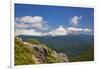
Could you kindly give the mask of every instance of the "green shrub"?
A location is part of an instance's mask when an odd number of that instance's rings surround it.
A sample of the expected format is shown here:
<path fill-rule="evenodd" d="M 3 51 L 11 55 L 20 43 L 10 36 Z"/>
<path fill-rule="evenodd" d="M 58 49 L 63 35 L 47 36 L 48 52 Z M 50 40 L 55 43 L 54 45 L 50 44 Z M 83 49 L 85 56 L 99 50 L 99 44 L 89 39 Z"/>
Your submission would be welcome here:
<path fill-rule="evenodd" d="M 50 48 L 48 48 L 48 52 L 47 59 L 47 63 L 59 63 L 60 61 L 59 57 L 54 56 L 52 52 L 54 51 Z"/>
<path fill-rule="evenodd" d="M 47 63 L 59 63 L 60 61 L 58 57 L 55 57 L 51 55 L 49 56 L 47 56 Z"/>
<path fill-rule="evenodd" d="M 31 51 L 28 47 L 27 49 L 27 46 L 26 46 L 21 42 L 19 40 L 15 39 L 15 45 L 14 50 L 15 48 L 14 52 L 15 56 L 14 55 L 15 60 L 14 58 L 15 64 L 16 65 L 21 65 L 30 64 L 34 64 L 35 62 L 33 58 L 32 57 L 32 49 Z"/>
<path fill-rule="evenodd" d="M 37 40 L 35 39 L 34 39 L 29 39 L 26 41 L 32 44 L 36 44 L 37 45 L 41 43 Z"/>

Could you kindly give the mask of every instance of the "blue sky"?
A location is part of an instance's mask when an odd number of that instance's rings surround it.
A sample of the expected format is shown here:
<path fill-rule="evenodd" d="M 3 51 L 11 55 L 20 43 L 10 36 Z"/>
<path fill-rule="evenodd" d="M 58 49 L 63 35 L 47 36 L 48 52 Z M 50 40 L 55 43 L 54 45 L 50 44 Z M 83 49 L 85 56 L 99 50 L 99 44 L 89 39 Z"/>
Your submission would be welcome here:
<path fill-rule="evenodd" d="M 15 18 L 17 18 L 21 19 L 22 17 L 29 16 L 33 17 L 37 16 L 42 17 L 43 21 L 43 23 L 45 22 L 49 28 L 49 30 L 58 28 L 59 26 L 63 26 L 65 28 L 73 27 L 79 29 L 81 28 L 82 29 L 84 28 L 91 29 L 91 32 L 89 33 L 93 33 L 94 21 L 94 14 L 93 16 L 94 12 L 94 9 L 92 8 L 88 8 L 72 7 L 56 6 L 39 5 L 29 4 L 15 4 Z M 27 27 L 26 29 L 28 29 Z M 32 29 L 34 29 L 33 27 Z M 17 27 L 16 28 L 17 30 Z"/>

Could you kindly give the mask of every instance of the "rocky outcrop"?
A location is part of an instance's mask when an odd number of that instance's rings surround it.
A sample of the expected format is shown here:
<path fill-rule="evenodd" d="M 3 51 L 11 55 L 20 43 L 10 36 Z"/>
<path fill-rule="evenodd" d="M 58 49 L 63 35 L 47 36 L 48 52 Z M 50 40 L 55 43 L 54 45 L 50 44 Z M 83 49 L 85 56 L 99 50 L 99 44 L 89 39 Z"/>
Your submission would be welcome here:
<path fill-rule="evenodd" d="M 61 62 L 68 62 L 68 58 L 65 54 L 61 53 L 58 54 L 58 55 L 61 60 Z"/>
<path fill-rule="evenodd" d="M 68 59 L 66 55 L 62 53 L 58 53 L 50 48 L 43 44 L 35 45 L 36 44 L 31 44 L 27 42 L 23 42 L 27 47 L 33 50 L 33 56 L 35 59 L 37 64 L 50 63 L 56 63 L 60 62 L 58 63 L 64 62 L 68 62 Z"/>
<path fill-rule="evenodd" d="M 15 38 L 15 65 L 19 65 L 22 64 L 20 65 L 25 64 L 38 64 L 53 63 L 57 63 L 68 62 L 68 60 L 67 55 L 63 54 L 64 53 L 59 53 L 45 45 L 46 44 L 42 44 L 38 42 L 37 43 L 37 39 L 36 41 L 34 40 L 30 42 L 32 43 L 28 42 L 21 41 L 23 40 L 20 38 Z"/>

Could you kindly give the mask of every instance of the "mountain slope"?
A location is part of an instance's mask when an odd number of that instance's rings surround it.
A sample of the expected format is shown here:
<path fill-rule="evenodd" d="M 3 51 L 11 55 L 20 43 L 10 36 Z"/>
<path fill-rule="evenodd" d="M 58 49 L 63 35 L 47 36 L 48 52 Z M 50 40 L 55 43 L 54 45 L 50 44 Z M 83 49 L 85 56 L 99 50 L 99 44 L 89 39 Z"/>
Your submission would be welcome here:
<path fill-rule="evenodd" d="M 21 40 L 21 38 L 16 37 L 15 40 L 15 65 L 19 65 L 34 64 L 38 64 L 51 63 L 55 63 L 68 62 L 68 59 L 66 55 L 62 53 L 58 53 L 50 48 L 43 44 L 41 44 L 37 41 L 34 40 L 30 42 L 25 42 Z"/>
<path fill-rule="evenodd" d="M 60 36 L 54 36 L 56 37 L 48 36 L 41 36 L 43 37 L 39 36 L 29 36 L 21 35 L 17 37 L 23 38 L 22 39 L 23 41 L 27 41 L 29 39 L 36 39 L 40 41 L 40 43 L 46 44 L 47 46 L 55 50 L 55 51 L 65 53 L 67 56 L 68 54 L 69 61 L 72 61 L 70 62 L 78 60 L 76 61 L 89 60 L 91 59 L 92 61 L 94 58 L 94 53 L 92 52 L 95 52 L 91 49 L 94 49 L 94 36 L 93 35 L 89 35 L 81 34 L 79 35 L 74 35 Z M 83 54 L 88 53 L 89 56 L 90 54 L 89 59 L 87 58 L 83 58 L 85 56 L 85 55 Z M 83 59 L 78 59 L 78 58 L 82 57 Z"/>

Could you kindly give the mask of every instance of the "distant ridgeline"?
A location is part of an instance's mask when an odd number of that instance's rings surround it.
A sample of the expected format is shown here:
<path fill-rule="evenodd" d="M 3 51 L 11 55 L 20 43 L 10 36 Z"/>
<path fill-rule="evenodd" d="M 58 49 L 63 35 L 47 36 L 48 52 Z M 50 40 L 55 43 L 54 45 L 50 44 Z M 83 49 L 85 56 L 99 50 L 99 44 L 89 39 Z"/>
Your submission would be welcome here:
<path fill-rule="evenodd" d="M 67 55 L 69 62 L 84 61 L 90 61 L 94 60 L 94 36 L 93 35 L 89 35 L 82 34 L 78 35 L 74 35 L 60 36 L 53 36 L 55 37 L 49 36 L 31 36 L 21 35 L 17 37 L 22 38 L 23 41 L 27 42 L 31 42 L 32 41 L 28 39 L 36 39 L 36 42 L 38 39 L 39 42 L 44 44 L 48 46 L 45 47 L 50 47 L 51 48 L 57 52 L 60 53 L 61 52 Z"/>
<path fill-rule="evenodd" d="M 28 39 L 27 42 L 22 40 L 21 38 L 17 37 L 15 37 L 15 43 L 14 50 L 15 48 L 14 52 L 15 56 L 14 55 L 15 60 L 13 61 L 15 61 L 15 65 L 21 65 L 36 64 L 40 64 L 53 63 L 57 63 L 68 62 L 68 59 L 66 55 L 62 53 L 58 53 L 54 50 L 50 48 L 44 44 L 40 43 L 38 40 L 34 39 Z"/>

